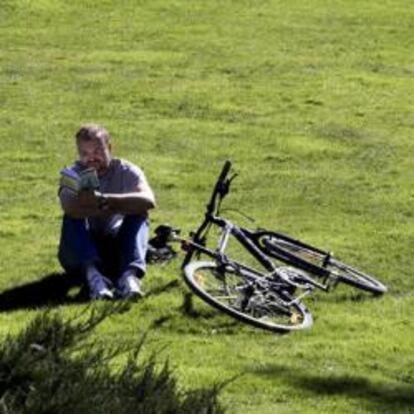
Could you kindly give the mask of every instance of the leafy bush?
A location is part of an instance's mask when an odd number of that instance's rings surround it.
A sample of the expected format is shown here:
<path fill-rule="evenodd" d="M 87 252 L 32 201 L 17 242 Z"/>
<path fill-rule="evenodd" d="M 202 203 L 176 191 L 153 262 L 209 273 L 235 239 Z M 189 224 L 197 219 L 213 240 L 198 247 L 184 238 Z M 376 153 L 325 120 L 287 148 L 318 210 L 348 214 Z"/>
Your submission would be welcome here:
<path fill-rule="evenodd" d="M 86 320 L 74 319 L 66 322 L 58 313 L 45 312 L 40 314 L 17 336 L 8 336 L 0 346 L 0 413 L 46 413 L 89 413 L 142 413 L 149 414 L 198 413 L 215 414 L 224 412 L 217 399 L 221 386 L 215 385 L 209 388 L 186 391 L 181 391 L 167 361 L 160 368 L 153 356 L 138 364 L 138 356 L 144 343 L 144 337 L 137 345 L 137 349 L 130 353 L 126 364 L 115 372 L 110 362 L 117 356 L 127 351 L 124 347 L 106 349 L 96 343 L 86 340 L 93 329 L 107 316 L 120 310 L 120 306 L 105 306 L 93 308 Z"/>

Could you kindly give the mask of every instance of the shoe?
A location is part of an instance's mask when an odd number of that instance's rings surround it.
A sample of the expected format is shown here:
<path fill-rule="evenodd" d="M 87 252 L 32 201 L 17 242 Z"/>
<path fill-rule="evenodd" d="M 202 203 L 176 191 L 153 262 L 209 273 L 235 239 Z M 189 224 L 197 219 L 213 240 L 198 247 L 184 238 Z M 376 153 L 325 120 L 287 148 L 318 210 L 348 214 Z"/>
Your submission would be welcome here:
<path fill-rule="evenodd" d="M 128 273 L 123 275 L 120 279 L 118 283 L 118 288 L 120 297 L 126 299 L 138 299 L 144 296 L 141 285 L 141 280 L 131 273 Z"/>
<path fill-rule="evenodd" d="M 94 300 L 105 299 L 109 300 L 114 298 L 114 294 L 109 288 L 108 283 L 105 277 L 98 272 L 96 272 L 87 276 L 87 280 L 89 288 L 90 299 Z"/>

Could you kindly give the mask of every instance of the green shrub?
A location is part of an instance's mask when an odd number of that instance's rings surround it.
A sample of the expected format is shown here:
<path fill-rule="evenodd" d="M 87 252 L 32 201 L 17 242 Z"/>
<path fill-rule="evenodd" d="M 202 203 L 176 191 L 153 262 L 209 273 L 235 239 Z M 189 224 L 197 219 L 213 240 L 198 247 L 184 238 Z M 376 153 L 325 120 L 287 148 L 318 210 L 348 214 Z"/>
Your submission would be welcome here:
<path fill-rule="evenodd" d="M 143 413 L 147 414 L 178 413 L 224 413 L 217 399 L 221 386 L 215 385 L 210 388 L 187 391 L 180 390 L 172 371 L 167 361 L 160 367 L 153 355 L 139 364 L 138 357 L 144 343 L 144 338 L 140 341 L 123 366 L 116 370 L 110 365 L 114 358 L 127 351 L 124 347 L 108 349 L 87 339 L 92 330 L 107 316 L 120 310 L 120 306 L 103 305 L 93 308 L 86 320 L 74 319 L 66 322 L 58 313 L 44 312 L 35 317 L 19 335 L 7 337 L 0 347 L 0 413 L 50 413 L 89 413 Z"/>

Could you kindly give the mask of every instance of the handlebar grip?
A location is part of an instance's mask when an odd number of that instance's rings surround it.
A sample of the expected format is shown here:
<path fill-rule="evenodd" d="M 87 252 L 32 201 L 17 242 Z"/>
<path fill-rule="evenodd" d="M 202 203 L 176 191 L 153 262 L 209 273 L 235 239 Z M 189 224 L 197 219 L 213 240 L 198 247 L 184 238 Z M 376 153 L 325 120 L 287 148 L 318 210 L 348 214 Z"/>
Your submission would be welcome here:
<path fill-rule="evenodd" d="M 222 170 L 218 179 L 218 182 L 224 181 L 224 180 L 228 174 L 231 168 L 232 164 L 230 160 L 226 160 Z"/>

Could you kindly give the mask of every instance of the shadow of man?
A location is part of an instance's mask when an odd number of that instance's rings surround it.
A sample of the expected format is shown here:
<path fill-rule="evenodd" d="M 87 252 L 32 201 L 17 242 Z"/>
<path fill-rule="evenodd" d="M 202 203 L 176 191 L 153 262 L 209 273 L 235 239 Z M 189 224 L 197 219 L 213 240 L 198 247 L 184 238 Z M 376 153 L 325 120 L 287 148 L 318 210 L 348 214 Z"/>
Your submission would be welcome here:
<path fill-rule="evenodd" d="M 79 277 L 73 275 L 69 275 L 65 273 L 52 273 L 39 280 L 22 285 L 0 292 L 0 311 L 9 311 L 23 309 L 27 309 L 71 303 L 77 303 L 85 301 L 87 298 L 82 287 L 78 294 L 73 297 L 68 295 L 69 291 L 75 287 L 81 287 L 83 284 Z"/>

